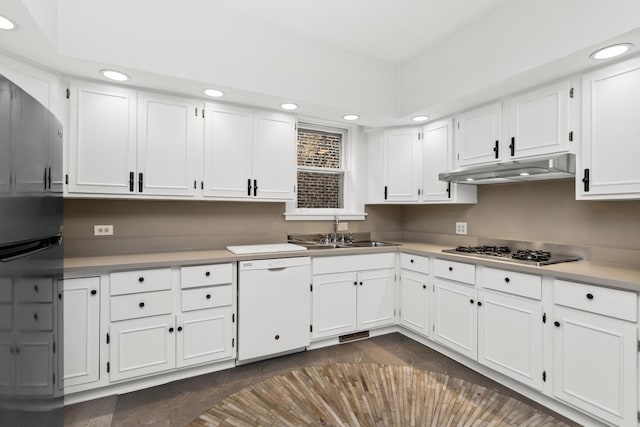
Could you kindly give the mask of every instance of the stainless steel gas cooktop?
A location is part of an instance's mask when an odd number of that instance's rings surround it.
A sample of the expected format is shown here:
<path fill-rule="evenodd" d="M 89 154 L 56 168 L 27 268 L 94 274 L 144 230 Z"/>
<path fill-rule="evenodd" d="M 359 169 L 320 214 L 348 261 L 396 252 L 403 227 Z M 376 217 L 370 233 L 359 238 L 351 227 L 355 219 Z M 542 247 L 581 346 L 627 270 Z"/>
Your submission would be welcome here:
<path fill-rule="evenodd" d="M 458 246 L 455 248 L 442 250 L 443 253 L 450 253 L 485 258 L 498 259 L 502 261 L 538 266 L 582 260 L 582 256 L 570 254 L 561 254 L 541 249 L 535 249 L 525 248 L 512 250 L 509 246 L 495 245 L 485 245 L 481 246 Z"/>

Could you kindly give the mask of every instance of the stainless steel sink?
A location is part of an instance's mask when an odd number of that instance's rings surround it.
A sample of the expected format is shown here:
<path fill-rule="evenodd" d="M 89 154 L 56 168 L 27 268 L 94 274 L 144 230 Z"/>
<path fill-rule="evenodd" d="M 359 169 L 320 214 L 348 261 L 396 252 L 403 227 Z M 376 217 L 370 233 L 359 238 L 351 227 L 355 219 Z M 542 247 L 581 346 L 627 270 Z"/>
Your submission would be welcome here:
<path fill-rule="evenodd" d="M 399 246 L 399 244 L 395 243 L 380 241 L 360 241 L 356 242 L 353 242 L 346 244 L 349 247 L 380 247 L 395 246 Z"/>
<path fill-rule="evenodd" d="M 288 242 L 303 246 L 310 250 L 322 250 L 331 249 L 354 248 L 377 247 L 400 246 L 400 244 L 382 241 L 371 240 L 368 232 L 360 233 L 348 233 L 349 239 L 346 239 L 347 234 L 338 234 L 339 240 L 333 244 L 330 239 L 331 234 L 318 234 L 288 235 Z M 349 241 L 352 237 L 354 241 Z"/>

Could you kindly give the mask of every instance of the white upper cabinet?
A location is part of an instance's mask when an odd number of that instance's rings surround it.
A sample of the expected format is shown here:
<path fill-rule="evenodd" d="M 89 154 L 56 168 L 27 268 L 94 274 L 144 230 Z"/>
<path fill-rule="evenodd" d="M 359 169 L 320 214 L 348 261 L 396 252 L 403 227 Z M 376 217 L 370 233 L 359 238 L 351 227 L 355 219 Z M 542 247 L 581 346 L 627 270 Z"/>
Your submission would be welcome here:
<path fill-rule="evenodd" d="M 134 184 L 136 168 L 136 116 L 137 94 L 135 90 L 120 87 L 84 82 L 71 81 L 70 89 L 69 163 L 68 167 L 69 183 L 68 191 L 72 193 L 131 194 L 135 191 Z"/>
<path fill-rule="evenodd" d="M 204 180 L 204 195 L 226 198 L 243 198 L 285 200 L 292 199 L 295 176 L 295 118 L 285 114 L 261 111 L 255 111 L 245 108 L 207 103 L 205 109 Z"/>
<path fill-rule="evenodd" d="M 502 141 L 502 102 L 497 102 L 460 114 L 455 117 L 456 129 L 455 128 L 456 154 L 456 159 L 457 166 L 461 166 L 497 162 L 500 158 L 500 152 Z"/>
<path fill-rule="evenodd" d="M 384 200 L 388 202 L 405 202 L 418 201 L 418 180 L 419 138 L 421 134 L 420 128 L 413 127 L 390 129 L 384 131 L 383 153 L 384 165 Z"/>
<path fill-rule="evenodd" d="M 137 157 L 138 191 L 147 194 L 160 195 L 193 196 L 197 184 L 194 178 L 194 150 L 202 145 L 203 135 L 202 103 L 195 100 L 152 93 L 138 92 L 138 120 Z"/>
<path fill-rule="evenodd" d="M 453 135 L 452 120 L 448 119 L 430 123 L 423 128 L 422 137 L 420 144 L 421 169 L 420 178 L 420 196 L 422 202 L 467 203 L 477 203 L 476 185 L 455 184 L 441 181 L 437 178 L 440 172 L 452 169 L 453 161 Z"/>
<path fill-rule="evenodd" d="M 570 81 L 563 81 L 558 83 L 513 97 L 509 101 L 509 114 L 510 140 L 504 142 L 508 144 L 509 158 L 515 158 L 540 155 L 566 151 L 569 149 L 569 142 L 573 140 L 573 133 L 569 128 L 569 110 L 572 93 Z"/>
<path fill-rule="evenodd" d="M 583 76 L 582 93 L 583 98 L 582 145 L 581 156 L 578 155 L 576 173 L 576 194 L 578 199 L 640 199 L 640 168 L 637 163 L 640 158 L 640 121 L 638 115 L 640 108 L 640 57 L 596 70 Z"/>

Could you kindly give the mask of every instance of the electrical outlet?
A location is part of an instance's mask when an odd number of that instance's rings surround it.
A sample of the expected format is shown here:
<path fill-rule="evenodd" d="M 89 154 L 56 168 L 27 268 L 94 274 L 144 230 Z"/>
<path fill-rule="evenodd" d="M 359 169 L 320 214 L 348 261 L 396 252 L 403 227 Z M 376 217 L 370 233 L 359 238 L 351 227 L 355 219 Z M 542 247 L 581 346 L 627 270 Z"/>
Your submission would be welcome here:
<path fill-rule="evenodd" d="M 338 224 L 337 232 L 338 231 L 348 231 L 348 223 L 346 222 L 342 222 Z"/>
<path fill-rule="evenodd" d="M 113 225 L 94 225 L 94 236 L 106 236 L 113 235 Z"/>
<path fill-rule="evenodd" d="M 456 222 L 456 234 L 462 235 L 466 235 L 467 233 L 467 223 L 465 222 Z"/>

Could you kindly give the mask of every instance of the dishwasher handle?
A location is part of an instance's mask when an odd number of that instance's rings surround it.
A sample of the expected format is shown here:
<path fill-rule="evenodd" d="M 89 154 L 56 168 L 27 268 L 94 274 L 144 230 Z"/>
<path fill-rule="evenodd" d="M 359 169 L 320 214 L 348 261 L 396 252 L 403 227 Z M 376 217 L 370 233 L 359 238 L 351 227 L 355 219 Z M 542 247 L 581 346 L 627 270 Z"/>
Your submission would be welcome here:
<path fill-rule="evenodd" d="M 282 267 L 275 267 L 267 268 L 267 271 L 282 271 L 288 269 L 287 265 Z"/>

